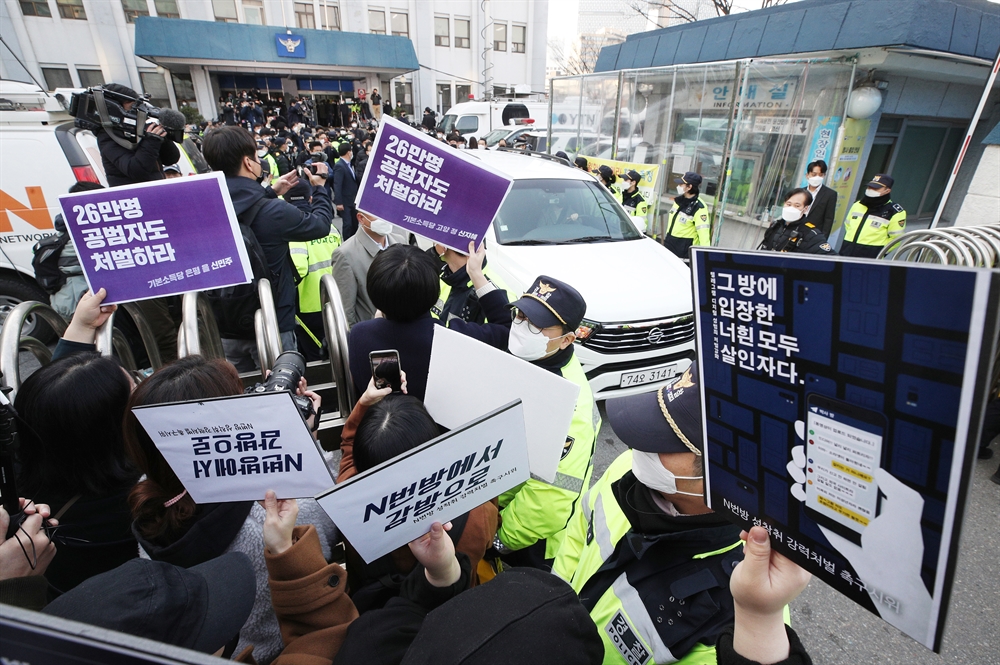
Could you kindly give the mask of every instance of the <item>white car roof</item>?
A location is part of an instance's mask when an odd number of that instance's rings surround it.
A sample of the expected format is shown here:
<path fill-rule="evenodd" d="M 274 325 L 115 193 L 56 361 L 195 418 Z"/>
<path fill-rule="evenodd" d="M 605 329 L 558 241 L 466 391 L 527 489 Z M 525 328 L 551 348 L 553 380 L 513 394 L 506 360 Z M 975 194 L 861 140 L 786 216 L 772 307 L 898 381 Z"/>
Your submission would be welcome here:
<path fill-rule="evenodd" d="M 542 179 L 551 179 L 593 181 L 593 176 L 579 169 L 558 163 L 548 159 L 510 152 L 496 151 L 469 150 L 465 154 L 480 159 L 486 164 L 503 172 L 515 180 Z"/>

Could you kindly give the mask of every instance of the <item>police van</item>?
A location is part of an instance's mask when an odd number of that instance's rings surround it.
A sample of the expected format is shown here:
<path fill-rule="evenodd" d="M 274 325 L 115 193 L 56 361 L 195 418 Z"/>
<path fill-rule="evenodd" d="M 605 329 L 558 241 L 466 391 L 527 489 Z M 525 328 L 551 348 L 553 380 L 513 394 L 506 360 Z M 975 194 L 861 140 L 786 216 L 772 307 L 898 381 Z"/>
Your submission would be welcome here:
<path fill-rule="evenodd" d="M 684 372 L 694 358 L 695 334 L 690 269 L 662 245 L 642 234 L 622 207 L 591 174 L 565 165 L 564 161 L 544 154 L 480 150 L 467 153 L 515 179 L 513 186 L 487 233 L 487 255 L 490 267 L 512 292 L 523 292 L 539 274 L 563 280 L 579 290 L 587 302 L 586 318 L 578 332 L 576 352 L 597 400 L 650 391 Z"/>

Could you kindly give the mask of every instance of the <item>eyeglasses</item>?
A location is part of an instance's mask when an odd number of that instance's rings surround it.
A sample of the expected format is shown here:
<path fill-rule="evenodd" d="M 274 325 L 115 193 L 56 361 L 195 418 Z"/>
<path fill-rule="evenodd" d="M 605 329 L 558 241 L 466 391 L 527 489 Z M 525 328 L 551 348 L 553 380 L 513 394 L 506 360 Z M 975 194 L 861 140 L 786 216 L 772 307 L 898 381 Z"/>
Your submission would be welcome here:
<path fill-rule="evenodd" d="M 511 317 L 513 322 L 522 322 L 526 323 L 528 330 L 533 334 L 542 334 L 542 329 L 533 324 L 521 311 L 516 308 L 511 308 Z"/>

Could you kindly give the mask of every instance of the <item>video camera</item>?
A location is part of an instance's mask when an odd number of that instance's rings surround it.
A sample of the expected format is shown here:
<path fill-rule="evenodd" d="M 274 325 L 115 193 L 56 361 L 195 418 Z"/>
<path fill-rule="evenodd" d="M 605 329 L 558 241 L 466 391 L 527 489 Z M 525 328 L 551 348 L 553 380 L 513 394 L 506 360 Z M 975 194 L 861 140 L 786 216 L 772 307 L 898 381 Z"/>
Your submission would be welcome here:
<path fill-rule="evenodd" d="M 74 93 L 70 101 L 69 112 L 75 119 L 75 126 L 92 131 L 96 134 L 99 130 L 104 129 L 120 144 L 133 149 L 144 136 L 146 125 L 154 119 L 167 131 L 167 138 L 176 143 L 183 142 L 186 120 L 183 114 L 172 109 L 161 109 L 150 104 L 148 95 L 131 96 L 102 86 L 94 86 L 81 93 Z M 131 107 L 126 111 L 125 105 L 130 103 Z"/>
<path fill-rule="evenodd" d="M 299 382 L 305 372 L 306 364 L 304 356 L 296 351 L 286 351 L 277 356 L 270 373 L 265 381 L 245 389 L 245 394 L 287 391 L 291 393 L 302 418 L 306 422 L 310 416 L 316 416 L 312 430 L 316 431 L 319 425 L 320 415 L 313 407 L 310 398 L 296 394 Z"/>

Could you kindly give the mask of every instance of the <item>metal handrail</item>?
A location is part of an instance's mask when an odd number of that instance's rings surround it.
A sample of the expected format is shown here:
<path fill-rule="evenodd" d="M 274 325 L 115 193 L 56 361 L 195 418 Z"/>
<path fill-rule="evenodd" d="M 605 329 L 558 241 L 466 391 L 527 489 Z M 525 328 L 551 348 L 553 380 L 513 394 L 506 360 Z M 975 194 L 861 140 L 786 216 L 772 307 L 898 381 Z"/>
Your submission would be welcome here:
<path fill-rule="evenodd" d="M 124 309 L 129 315 L 135 324 L 137 328 L 151 367 L 155 371 L 161 368 L 163 364 L 155 334 L 150 326 L 143 313 L 136 303 L 132 302 L 118 304 L 120 309 Z"/>
<path fill-rule="evenodd" d="M 184 357 L 188 355 L 202 355 L 209 359 L 224 358 L 224 353 L 216 319 L 210 305 L 200 292 L 189 292 L 182 295 L 182 320 L 178 336 L 178 357 Z"/>
<path fill-rule="evenodd" d="M 923 254 L 922 249 L 930 249 L 939 259 L 939 263 L 944 264 L 948 264 L 947 256 L 941 248 L 928 242 L 922 241 L 914 241 L 906 244 L 903 248 L 898 250 L 889 260 L 908 260 L 903 258 L 904 254 L 912 254 L 913 250 L 919 250 L 917 258 L 910 260 L 921 261 Z"/>
<path fill-rule="evenodd" d="M 339 289 L 332 275 L 326 274 L 321 278 L 320 291 L 324 325 L 331 364 L 332 378 L 337 387 L 338 402 L 341 413 L 345 418 L 351 412 L 357 400 L 357 396 L 350 371 L 348 341 L 348 330 L 347 319 Z"/>
<path fill-rule="evenodd" d="M 133 372 L 139 368 L 127 339 L 122 331 L 114 327 L 114 321 L 116 313 L 112 313 L 105 322 L 95 332 L 95 345 L 98 352 L 104 356 L 111 356 L 116 353 L 120 364 L 129 372 Z"/>
<path fill-rule="evenodd" d="M 262 371 L 271 369 L 276 359 L 282 350 L 276 310 L 270 282 L 265 278 L 261 278 L 258 283 L 258 291 L 260 303 L 260 325 L 258 331 L 257 318 L 255 314 L 255 332 Z"/>
<path fill-rule="evenodd" d="M 47 364 L 51 359 L 51 353 L 46 346 L 34 337 L 20 335 L 28 316 L 35 314 L 51 326 L 58 336 L 63 336 L 68 324 L 50 305 L 35 301 L 26 301 L 17 305 L 8 315 L 0 332 L 0 371 L 4 385 L 12 389 L 11 400 L 21 387 L 19 357 L 19 351 L 24 350 L 31 351 L 42 364 Z"/>
<path fill-rule="evenodd" d="M 1000 263 L 1000 225 L 993 225 L 924 229 L 915 230 L 897 237 L 890 241 L 880 252 L 879 257 L 892 260 L 926 261 L 927 253 L 932 247 L 936 247 L 934 254 L 942 263 L 971 267 L 997 267 Z M 914 254 L 912 247 L 919 250 Z M 949 254 L 955 261 L 948 259 Z"/>

